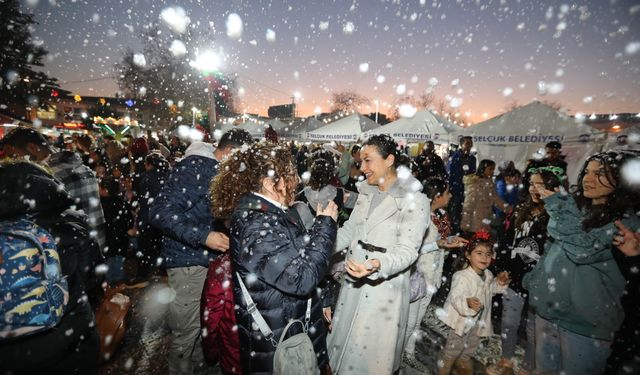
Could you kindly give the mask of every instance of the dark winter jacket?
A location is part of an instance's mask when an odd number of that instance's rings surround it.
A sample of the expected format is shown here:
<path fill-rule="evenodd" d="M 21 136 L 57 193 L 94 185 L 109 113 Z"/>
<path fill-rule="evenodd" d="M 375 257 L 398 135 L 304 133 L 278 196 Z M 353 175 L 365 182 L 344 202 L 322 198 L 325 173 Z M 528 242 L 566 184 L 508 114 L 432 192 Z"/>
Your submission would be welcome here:
<path fill-rule="evenodd" d="M 448 171 L 449 175 L 449 189 L 454 196 L 462 196 L 464 192 L 465 188 L 463 181 L 463 177 L 466 175 L 472 174 L 476 172 L 476 157 L 469 154 L 464 154 L 461 150 L 457 150 L 451 157 L 449 161 Z"/>
<path fill-rule="evenodd" d="M 536 217 L 526 219 L 519 227 L 515 226 L 516 217 L 518 210 L 507 218 L 507 225 L 505 237 L 499 245 L 499 249 L 497 255 L 497 268 L 501 271 L 508 271 L 511 279 L 508 287 L 525 297 L 529 293 L 522 287 L 522 280 L 525 274 L 531 271 L 535 266 L 540 258 L 544 253 L 544 248 L 547 237 L 547 226 L 549 219 L 549 215 L 544 211 Z"/>
<path fill-rule="evenodd" d="M 416 177 L 419 181 L 423 182 L 430 178 L 438 178 L 445 179 L 447 178 L 447 174 L 444 163 L 441 157 L 433 152 L 429 152 L 431 153 L 422 154 L 416 158 L 416 162 L 418 166 L 418 174 Z"/>
<path fill-rule="evenodd" d="M 69 301 L 60 323 L 53 329 L 0 342 L 0 367 L 3 371 L 12 371 L 16 373 L 74 373 L 97 373 L 98 353 L 98 340 L 91 308 L 85 296 L 85 285 L 90 267 L 90 251 L 97 249 L 97 245 L 90 239 L 86 216 L 76 211 L 70 210 L 73 201 L 57 180 L 47 171 L 36 165 L 26 162 L 5 161 L 0 164 L 0 220 L 10 220 L 15 218 L 26 217 L 50 232 L 57 241 L 56 245 L 60 259 L 62 273 L 67 279 L 69 290 Z"/>
<path fill-rule="evenodd" d="M 616 262 L 627 282 L 624 294 L 621 300 L 625 315 L 624 320 L 620 328 L 616 334 L 611 349 L 611 354 L 607 362 L 607 367 L 606 374 L 626 374 L 635 373 L 640 370 L 640 270 L 640 256 L 626 256 L 616 248 L 612 250 Z"/>
<path fill-rule="evenodd" d="M 210 157 L 198 154 L 188 155 L 175 166 L 160 193 L 149 209 L 149 219 L 152 225 L 159 229 L 164 234 L 162 254 L 164 258 L 164 265 L 168 268 L 196 266 L 208 267 L 209 262 L 220 254 L 205 247 L 206 238 L 212 230 L 214 218 L 211 212 L 208 191 L 211 180 L 216 175 L 218 162 L 214 159 L 212 152 Z"/>
<path fill-rule="evenodd" d="M 249 194 L 241 199 L 232 216 L 230 247 L 233 269 L 240 274 L 258 309 L 274 333 L 274 337 L 277 341 L 290 319 L 304 320 L 308 298 L 312 298 L 312 307 L 308 333 L 313 343 L 320 367 L 327 365 L 326 334 L 317 287 L 326 275 L 337 232 L 337 225 L 329 216 L 318 217 L 308 234 L 281 209 L 253 194 Z M 270 341 L 264 338 L 254 325 L 234 272 L 234 298 L 238 307 L 236 312 L 241 348 L 242 372 L 267 374 L 272 372 L 275 348 Z M 301 325 L 293 325 L 288 332 L 290 336 L 301 332 Z"/>
<path fill-rule="evenodd" d="M 138 220 L 137 225 L 139 229 L 146 228 L 149 224 L 149 211 L 150 207 L 159 195 L 169 175 L 169 171 L 164 169 L 154 169 L 143 172 L 136 188 L 136 195 L 138 202 L 139 211 L 137 216 Z"/>
<path fill-rule="evenodd" d="M 101 203 L 104 213 L 106 223 L 105 227 L 107 236 L 106 246 L 104 250 L 105 257 L 122 256 L 126 256 L 129 248 L 129 241 L 128 230 L 133 227 L 133 217 L 130 206 L 120 194 L 115 196 L 101 197 Z"/>

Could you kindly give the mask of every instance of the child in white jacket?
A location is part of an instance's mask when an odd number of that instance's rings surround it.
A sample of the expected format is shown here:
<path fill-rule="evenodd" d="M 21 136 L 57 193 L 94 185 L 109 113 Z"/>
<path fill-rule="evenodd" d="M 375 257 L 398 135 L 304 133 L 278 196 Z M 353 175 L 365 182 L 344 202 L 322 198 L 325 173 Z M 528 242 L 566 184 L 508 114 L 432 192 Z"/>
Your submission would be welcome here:
<path fill-rule="evenodd" d="M 451 289 L 444 306 L 444 311 L 439 312 L 439 317 L 449 328 L 445 347 L 441 351 L 439 363 L 439 375 L 449 374 L 453 366 L 457 361 L 458 374 L 473 374 L 473 368 L 471 359 L 479 345 L 481 337 L 489 336 L 492 332 L 491 321 L 491 301 L 494 294 L 504 292 L 509 282 L 509 276 L 507 272 L 502 272 L 494 278 L 492 272 L 486 269 L 491 265 L 493 253 L 493 245 L 487 232 L 477 232 L 470 242 L 465 251 L 465 256 L 459 270 L 453 276 Z"/>

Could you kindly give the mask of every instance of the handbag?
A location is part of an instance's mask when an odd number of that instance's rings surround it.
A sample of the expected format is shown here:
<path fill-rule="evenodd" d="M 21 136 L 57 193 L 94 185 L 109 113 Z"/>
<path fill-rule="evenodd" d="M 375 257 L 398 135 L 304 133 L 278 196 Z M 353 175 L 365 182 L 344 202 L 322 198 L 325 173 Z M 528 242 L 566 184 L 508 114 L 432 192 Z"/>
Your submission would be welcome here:
<path fill-rule="evenodd" d="M 236 273 L 239 285 L 241 289 L 248 311 L 264 337 L 271 342 L 276 349 L 273 359 L 273 374 L 278 375 L 316 375 L 320 373 L 317 363 L 315 352 L 310 338 L 307 333 L 311 315 L 311 298 L 307 300 L 307 306 L 305 316 L 305 322 L 298 320 L 291 320 L 285 327 L 278 341 L 275 341 L 273 332 L 257 308 L 247 289 L 239 273 Z M 297 323 L 302 324 L 303 332 L 284 339 L 290 327 Z"/>
<path fill-rule="evenodd" d="M 411 271 L 410 278 L 410 297 L 409 301 L 413 302 L 427 295 L 427 288 L 425 279 L 421 271 L 414 265 Z"/>

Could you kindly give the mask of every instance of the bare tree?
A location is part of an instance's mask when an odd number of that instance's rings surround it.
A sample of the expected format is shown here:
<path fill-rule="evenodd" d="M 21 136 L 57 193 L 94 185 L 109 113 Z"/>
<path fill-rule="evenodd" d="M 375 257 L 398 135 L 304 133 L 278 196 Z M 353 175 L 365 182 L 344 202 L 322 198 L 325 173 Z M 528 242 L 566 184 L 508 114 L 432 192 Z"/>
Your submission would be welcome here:
<path fill-rule="evenodd" d="M 143 45 L 144 64 L 136 63 L 134 50 L 126 50 L 121 61 L 115 64 L 119 86 L 127 96 L 148 102 L 152 111 L 153 121 L 164 128 L 170 127 L 178 116 L 189 118 L 193 117 L 192 107 L 204 109 L 210 107 L 208 89 L 213 87 L 216 104 L 216 113 L 223 115 L 233 112 L 233 100 L 236 87 L 235 75 L 224 75 L 217 73 L 207 77 L 202 77 L 201 73 L 191 65 L 188 56 L 175 56 L 168 47 L 175 36 L 170 33 L 159 33 L 160 26 L 156 24 L 147 27 L 140 35 Z M 190 27 L 180 38 L 189 49 L 194 49 L 203 37 Z"/>
<path fill-rule="evenodd" d="M 331 103 L 331 110 L 335 112 L 344 112 L 357 111 L 359 106 L 368 105 L 370 104 L 371 100 L 367 97 L 352 90 L 343 90 L 345 91 L 336 92 L 332 94 Z"/>

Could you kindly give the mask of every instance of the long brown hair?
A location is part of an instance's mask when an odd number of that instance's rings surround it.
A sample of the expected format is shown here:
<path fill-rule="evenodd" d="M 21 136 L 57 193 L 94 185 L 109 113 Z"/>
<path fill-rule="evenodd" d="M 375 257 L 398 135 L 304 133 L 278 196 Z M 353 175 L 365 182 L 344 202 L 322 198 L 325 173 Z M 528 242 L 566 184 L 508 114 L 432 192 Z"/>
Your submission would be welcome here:
<path fill-rule="evenodd" d="M 230 217 L 239 199 L 246 194 L 252 192 L 257 192 L 261 189 L 263 178 L 272 178 L 276 184 L 281 178 L 285 178 L 286 189 L 295 189 L 295 183 L 290 183 L 295 177 L 295 171 L 291 154 L 287 148 L 272 143 L 261 142 L 242 148 L 228 157 L 220 164 L 218 173 L 211 183 L 210 192 L 213 215 L 218 218 L 226 218 Z"/>
<path fill-rule="evenodd" d="M 637 209 L 640 196 L 636 190 L 624 183 L 621 173 L 621 168 L 624 163 L 639 157 L 635 152 L 631 151 L 627 152 L 623 151 L 618 152 L 614 151 L 609 151 L 592 155 L 585 162 L 580 172 L 577 183 L 576 190 L 573 195 L 577 205 L 581 209 L 585 212 L 585 216 L 582 222 L 582 228 L 587 232 L 594 228 L 599 228 L 621 217 L 628 211 L 632 212 Z M 604 185 L 608 185 L 614 187 L 614 191 L 608 195 L 605 205 L 593 205 L 591 199 L 584 196 L 583 180 L 586 174 L 586 169 L 590 161 L 595 161 L 599 163 L 604 167 L 606 174 L 599 178 L 599 182 Z"/>

